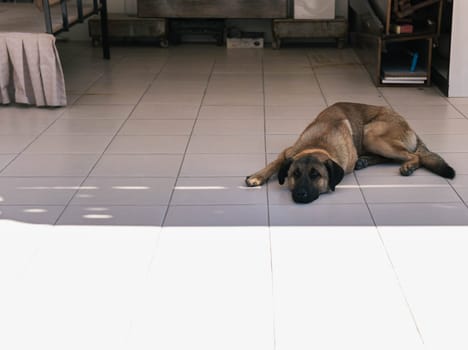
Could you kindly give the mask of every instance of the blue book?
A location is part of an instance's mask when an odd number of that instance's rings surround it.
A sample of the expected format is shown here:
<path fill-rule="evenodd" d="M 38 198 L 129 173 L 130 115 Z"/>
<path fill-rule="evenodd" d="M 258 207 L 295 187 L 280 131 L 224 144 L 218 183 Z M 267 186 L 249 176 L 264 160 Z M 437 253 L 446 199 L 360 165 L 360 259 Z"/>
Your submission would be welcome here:
<path fill-rule="evenodd" d="M 410 68 L 410 72 L 414 72 L 416 69 L 416 67 L 418 62 L 419 54 L 417 52 L 413 52 L 415 53 L 412 53 L 412 62 Z"/>

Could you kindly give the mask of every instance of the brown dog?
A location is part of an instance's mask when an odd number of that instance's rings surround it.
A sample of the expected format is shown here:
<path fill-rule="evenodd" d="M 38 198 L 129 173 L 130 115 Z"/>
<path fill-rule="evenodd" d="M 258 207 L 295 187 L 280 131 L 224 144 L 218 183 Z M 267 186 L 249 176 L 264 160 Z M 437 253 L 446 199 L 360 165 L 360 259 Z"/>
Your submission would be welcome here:
<path fill-rule="evenodd" d="M 369 105 L 343 102 L 334 104 L 323 111 L 316 118 L 302 133 L 294 145 L 285 149 L 276 160 L 268 164 L 265 168 L 246 178 L 246 186 L 258 186 L 264 184 L 273 174 L 277 173 L 280 185 L 284 183 L 286 176 L 294 202 L 303 203 L 308 203 L 318 198 L 321 193 L 335 190 L 336 185 L 343 179 L 344 175 L 371 165 L 384 162 L 395 161 L 402 162 L 400 173 L 404 176 L 410 176 L 418 167 L 424 167 L 438 175 L 451 179 L 455 177 L 455 171 L 438 155 L 428 150 L 422 141 L 401 116 L 389 108 Z"/>

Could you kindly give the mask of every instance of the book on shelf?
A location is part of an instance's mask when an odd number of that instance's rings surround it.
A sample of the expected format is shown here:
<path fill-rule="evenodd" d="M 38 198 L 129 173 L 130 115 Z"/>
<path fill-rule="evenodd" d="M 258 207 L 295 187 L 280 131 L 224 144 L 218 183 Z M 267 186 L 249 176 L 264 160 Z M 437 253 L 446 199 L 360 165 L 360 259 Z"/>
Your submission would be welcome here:
<path fill-rule="evenodd" d="M 392 23 L 391 28 L 392 33 L 399 34 L 408 34 L 413 33 L 413 25 L 411 24 L 393 24 Z"/>
<path fill-rule="evenodd" d="M 426 70 L 422 68 L 418 67 L 414 67 L 414 71 L 409 68 L 398 65 L 390 65 L 388 66 L 383 66 L 382 70 L 382 74 L 384 78 L 410 78 L 427 79 L 428 74 Z"/>
<path fill-rule="evenodd" d="M 410 79 L 403 77 L 399 78 L 382 78 L 382 83 L 385 84 L 425 84 L 427 80 L 427 78 L 416 78 Z"/>

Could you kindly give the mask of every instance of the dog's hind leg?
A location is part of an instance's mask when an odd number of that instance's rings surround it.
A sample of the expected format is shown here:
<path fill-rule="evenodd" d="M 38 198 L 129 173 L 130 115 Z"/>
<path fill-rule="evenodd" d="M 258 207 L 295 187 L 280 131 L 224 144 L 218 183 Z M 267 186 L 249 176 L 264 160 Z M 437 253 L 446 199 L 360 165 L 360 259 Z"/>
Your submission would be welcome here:
<path fill-rule="evenodd" d="M 386 141 L 383 137 L 370 137 L 366 139 L 366 149 L 373 153 L 385 158 L 402 162 L 400 169 L 400 174 L 404 176 L 409 176 L 417 169 L 421 166 L 419 156 L 413 152 L 409 151 L 407 145 L 403 141 L 399 140 Z"/>

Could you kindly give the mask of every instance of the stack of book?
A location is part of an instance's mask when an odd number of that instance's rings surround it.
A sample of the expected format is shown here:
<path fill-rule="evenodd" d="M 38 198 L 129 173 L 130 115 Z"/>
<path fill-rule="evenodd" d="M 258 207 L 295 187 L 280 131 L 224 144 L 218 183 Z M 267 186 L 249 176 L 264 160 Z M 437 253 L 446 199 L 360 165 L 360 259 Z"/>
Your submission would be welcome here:
<path fill-rule="evenodd" d="M 382 83 L 391 84 L 425 84 L 428 78 L 428 74 L 426 69 L 421 68 L 418 64 L 419 54 L 416 52 L 410 52 L 411 60 L 411 64 L 399 64 L 395 62 L 382 66 Z"/>

